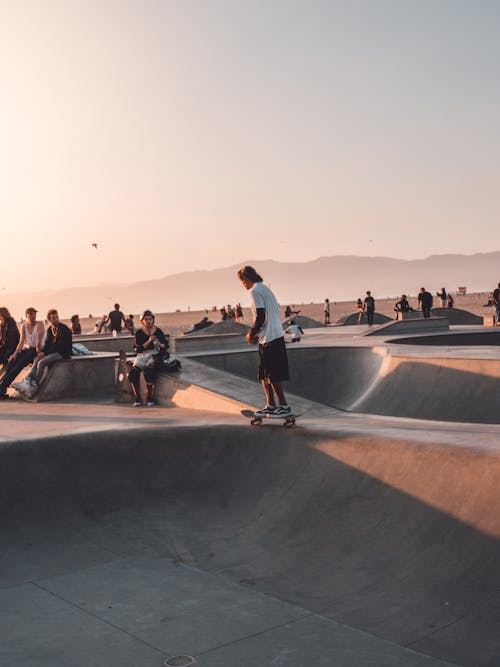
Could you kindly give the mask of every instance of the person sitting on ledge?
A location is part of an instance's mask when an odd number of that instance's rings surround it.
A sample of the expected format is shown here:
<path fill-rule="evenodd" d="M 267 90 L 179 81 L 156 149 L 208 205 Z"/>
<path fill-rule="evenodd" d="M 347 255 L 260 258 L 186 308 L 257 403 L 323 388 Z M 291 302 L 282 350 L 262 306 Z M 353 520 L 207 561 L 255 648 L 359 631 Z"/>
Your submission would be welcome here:
<path fill-rule="evenodd" d="M 135 340 L 134 347 L 138 353 L 128 377 L 134 398 L 133 407 L 139 407 L 143 405 L 140 393 L 140 377 L 143 372 L 147 393 L 146 398 L 147 406 L 152 408 L 155 404 L 154 394 L 156 378 L 162 362 L 163 354 L 168 349 L 168 341 L 163 331 L 155 325 L 155 317 L 151 310 L 145 310 L 141 316 L 142 328 L 135 331 Z"/>
<path fill-rule="evenodd" d="M 13 383 L 12 386 L 29 399 L 36 393 L 43 378 L 45 370 L 48 369 L 58 361 L 64 359 L 70 359 L 72 352 L 72 334 L 70 329 L 59 320 L 58 310 L 54 309 L 50 309 L 47 314 L 47 319 L 50 323 L 46 333 L 46 339 L 42 349 L 35 358 L 31 371 L 21 383 Z"/>
<path fill-rule="evenodd" d="M 399 314 L 411 312 L 414 312 L 414 309 L 410 306 L 406 296 L 407 295 L 403 294 L 398 302 L 396 302 L 394 309 L 397 314 L 396 319 L 399 319 Z"/>
<path fill-rule="evenodd" d="M 16 322 L 6 307 L 0 307 L 0 363 L 5 371 L 9 357 L 13 354 L 18 344 L 20 336 Z"/>
<path fill-rule="evenodd" d="M 79 316 L 80 315 L 76 314 L 71 317 L 71 328 L 72 334 L 77 335 L 81 334 L 82 330 Z"/>
<path fill-rule="evenodd" d="M 44 326 L 42 321 L 36 321 L 37 310 L 30 306 L 25 312 L 27 319 L 22 323 L 20 332 L 20 340 L 16 348 L 8 359 L 8 363 L 5 370 L 5 374 L 0 381 L 0 399 L 8 399 L 9 395 L 6 392 L 12 382 L 17 376 L 21 370 L 33 362 L 37 354 L 40 352 L 45 331 Z"/>

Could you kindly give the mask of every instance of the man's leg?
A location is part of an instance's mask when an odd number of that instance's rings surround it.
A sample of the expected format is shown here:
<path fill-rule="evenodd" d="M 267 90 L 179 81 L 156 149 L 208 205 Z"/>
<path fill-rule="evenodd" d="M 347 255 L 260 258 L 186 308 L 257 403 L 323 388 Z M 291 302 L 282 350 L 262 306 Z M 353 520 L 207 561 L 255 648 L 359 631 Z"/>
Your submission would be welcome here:
<path fill-rule="evenodd" d="M 269 380 L 270 379 L 264 379 L 261 381 L 266 397 L 266 405 L 274 408 L 276 404 L 274 395 L 273 386 Z"/>
<path fill-rule="evenodd" d="M 36 383 L 38 386 L 43 378 L 45 370 L 48 369 L 58 361 L 63 359 L 62 354 L 56 352 L 43 357 L 36 365 L 32 370 L 29 375 Z M 35 371 L 32 377 L 33 370 Z"/>
<path fill-rule="evenodd" d="M 14 361 L 8 364 L 5 375 L 2 378 L 0 385 L 0 396 L 5 395 L 8 388 L 12 382 L 17 376 L 23 368 L 33 361 L 35 354 L 34 349 L 24 349 L 26 350 L 21 350 Z"/>
<path fill-rule="evenodd" d="M 275 393 L 281 406 L 286 406 L 287 402 L 284 393 L 281 382 L 273 382 L 273 383 L 269 385 L 271 386 Z"/>

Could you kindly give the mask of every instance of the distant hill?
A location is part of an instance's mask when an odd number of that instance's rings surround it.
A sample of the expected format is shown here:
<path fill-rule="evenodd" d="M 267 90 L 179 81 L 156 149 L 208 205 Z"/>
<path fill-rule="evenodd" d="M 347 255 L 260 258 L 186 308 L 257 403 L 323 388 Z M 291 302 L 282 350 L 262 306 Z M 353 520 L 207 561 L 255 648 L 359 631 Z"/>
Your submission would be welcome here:
<path fill-rule="evenodd" d="M 270 260 L 251 260 L 220 269 L 193 271 L 166 276 L 160 279 L 131 283 L 97 285 L 34 293 L 20 293 L 4 297 L 6 304 L 18 318 L 27 305 L 35 305 L 42 313 L 50 306 L 56 306 L 65 318 L 75 312 L 85 316 L 90 313 L 96 316 L 109 311 L 116 300 L 124 311 L 136 313 L 149 306 L 161 313 L 179 308 L 185 309 L 190 305 L 192 309 L 237 302 L 248 303 L 248 296 L 236 277 L 237 269 L 246 264 L 252 264 L 272 288 L 281 304 L 322 301 L 327 297 L 332 301 L 350 300 L 363 295 L 369 288 L 378 299 L 403 293 L 415 295 L 422 285 L 434 292 L 444 286 L 453 292 L 460 286 L 466 286 L 469 292 L 492 290 L 500 280 L 500 251 L 468 255 L 451 254 L 430 256 L 420 260 L 405 260 L 382 257 L 336 256 L 319 258 L 313 261 L 301 263 L 287 263 Z"/>

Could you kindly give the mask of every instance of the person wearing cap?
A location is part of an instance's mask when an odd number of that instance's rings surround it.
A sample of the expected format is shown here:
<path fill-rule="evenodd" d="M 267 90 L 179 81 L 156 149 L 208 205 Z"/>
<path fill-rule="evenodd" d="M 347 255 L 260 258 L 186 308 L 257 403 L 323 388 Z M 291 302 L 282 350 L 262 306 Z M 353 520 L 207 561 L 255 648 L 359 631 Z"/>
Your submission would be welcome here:
<path fill-rule="evenodd" d="M 72 334 L 70 329 L 59 320 L 59 315 L 57 309 L 49 309 L 47 316 L 49 322 L 49 326 L 46 331 L 46 337 L 43 347 L 35 357 L 31 371 L 21 383 L 13 383 L 12 385 L 15 389 L 30 399 L 37 390 L 44 374 L 45 370 L 49 368 L 59 360 L 70 358 L 72 353 Z"/>
<path fill-rule="evenodd" d="M 0 307 L 0 365 L 2 365 L 4 372 L 7 365 L 8 359 L 15 349 L 19 341 L 19 331 L 15 321 L 6 307 Z"/>
<path fill-rule="evenodd" d="M 155 316 L 151 310 L 145 310 L 141 316 L 142 327 L 135 332 L 135 338 L 134 347 L 138 353 L 128 377 L 131 386 L 134 399 L 133 404 L 135 408 L 143 405 L 140 393 L 140 377 L 143 372 L 147 390 L 146 401 L 148 407 L 153 407 L 155 403 L 154 394 L 156 378 L 162 359 L 163 353 L 168 347 L 168 341 L 164 332 L 155 325 Z"/>
<path fill-rule="evenodd" d="M 20 337 L 17 347 L 9 357 L 5 373 L 0 382 L 0 400 L 8 398 L 7 390 L 13 381 L 24 367 L 32 363 L 42 347 L 44 336 L 44 327 L 43 322 L 36 320 L 37 311 L 34 307 L 30 307 L 25 310 L 26 320 L 21 324 Z"/>

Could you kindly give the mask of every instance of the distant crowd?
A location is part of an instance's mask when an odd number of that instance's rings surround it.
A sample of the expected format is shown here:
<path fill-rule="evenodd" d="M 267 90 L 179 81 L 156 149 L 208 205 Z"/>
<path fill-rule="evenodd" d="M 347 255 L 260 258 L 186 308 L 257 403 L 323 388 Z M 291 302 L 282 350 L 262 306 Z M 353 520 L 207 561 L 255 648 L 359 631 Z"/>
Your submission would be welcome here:
<path fill-rule="evenodd" d="M 31 306 L 26 309 L 20 328 L 6 307 L 0 307 L 0 400 L 8 398 L 7 389 L 12 386 L 29 398 L 35 394 L 48 370 L 57 361 L 71 357 L 73 350 L 73 336 L 83 334 L 79 315 L 75 314 L 71 318 L 69 327 L 60 321 L 58 311 L 53 308 L 48 311 L 44 322 L 37 319 L 37 310 Z M 177 370 L 180 365 L 169 353 L 169 336 L 156 326 L 154 313 L 146 309 L 140 317 L 140 327 L 136 329 L 133 315 L 125 316 L 117 302 L 111 311 L 97 320 L 92 333 L 100 334 L 106 332 L 115 336 L 123 332 L 134 335 L 134 345 L 137 355 L 129 375 L 135 406 L 143 405 L 140 395 L 140 378 L 143 373 L 146 384 L 146 404 L 150 406 L 155 404 L 154 391 L 156 376 L 159 370 Z M 454 297 L 443 287 L 433 295 L 423 286 L 417 296 L 416 301 L 412 306 L 406 294 L 402 294 L 394 305 L 397 318 L 403 318 L 407 314 L 420 310 L 424 318 L 430 318 L 436 296 L 442 308 L 454 308 Z M 357 323 L 362 323 L 365 316 L 369 326 L 373 326 L 377 302 L 369 289 L 364 298 L 358 298 L 355 306 L 358 313 Z M 301 311 L 292 304 L 285 307 L 285 329 L 289 342 L 298 342 L 304 332 L 295 319 Z M 234 306 L 213 307 L 212 312 L 219 312 L 221 320 L 243 321 L 244 315 L 240 302 Z M 494 306 L 496 323 L 500 323 L 500 282 L 490 294 L 486 306 Z M 206 316 L 185 333 L 194 333 L 214 323 Z M 326 298 L 323 308 L 325 326 L 331 323 L 330 300 Z M 31 369 L 22 382 L 14 382 L 22 370 L 31 364 Z"/>

